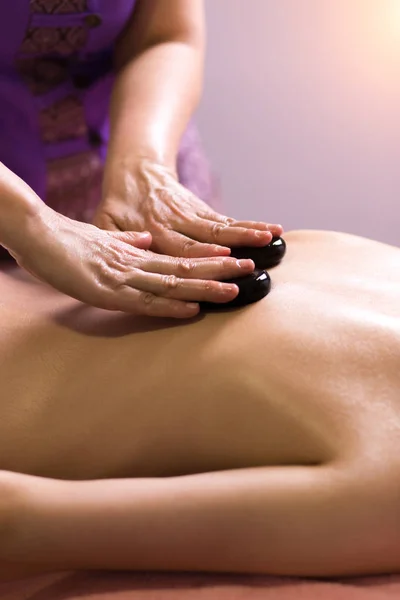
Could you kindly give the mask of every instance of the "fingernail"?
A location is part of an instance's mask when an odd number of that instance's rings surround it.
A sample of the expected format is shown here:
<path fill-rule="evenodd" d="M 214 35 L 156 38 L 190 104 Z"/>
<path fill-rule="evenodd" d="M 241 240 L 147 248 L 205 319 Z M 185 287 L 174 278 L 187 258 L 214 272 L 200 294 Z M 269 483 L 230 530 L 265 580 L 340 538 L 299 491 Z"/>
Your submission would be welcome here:
<path fill-rule="evenodd" d="M 226 247 L 215 245 L 214 248 L 214 252 L 220 254 L 222 254 L 221 253 L 225 255 L 230 254 L 230 249 L 227 247 Z"/>
<path fill-rule="evenodd" d="M 199 304 L 197 303 L 193 303 L 189 302 L 185 304 L 186 307 L 191 310 L 197 310 L 199 308 Z"/>
<path fill-rule="evenodd" d="M 233 292 L 238 290 L 238 286 L 234 285 L 225 285 L 223 291 L 223 293 L 228 295 L 229 294 Z"/>
<path fill-rule="evenodd" d="M 237 266 L 238 266 L 241 268 L 245 268 L 250 267 L 255 264 L 253 262 L 251 259 L 241 259 L 236 261 Z"/>
<path fill-rule="evenodd" d="M 261 242 L 266 244 L 270 242 L 273 236 L 272 237 L 272 233 L 268 232 L 257 231 L 255 235 L 256 240 L 261 241 Z"/>

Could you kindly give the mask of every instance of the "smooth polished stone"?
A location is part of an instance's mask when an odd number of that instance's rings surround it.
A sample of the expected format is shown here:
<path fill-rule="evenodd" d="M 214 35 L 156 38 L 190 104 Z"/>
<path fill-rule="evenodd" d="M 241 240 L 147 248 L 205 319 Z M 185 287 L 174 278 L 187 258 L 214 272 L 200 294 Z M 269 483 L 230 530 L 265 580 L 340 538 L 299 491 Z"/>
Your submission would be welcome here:
<path fill-rule="evenodd" d="M 212 312 L 221 311 L 233 308 L 241 307 L 258 301 L 265 297 L 270 292 L 271 286 L 271 280 L 268 273 L 259 269 L 255 269 L 251 274 L 238 278 L 227 280 L 224 282 L 235 284 L 239 287 L 239 294 L 231 301 L 224 303 L 202 302 L 199 303 L 202 311 Z"/>
<path fill-rule="evenodd" d="M 269 269 L 279 264 L 283 258 L 286 252 L 286 244 L 283 238 L 279 237 L 273 237 L 271 241 L 268 245 L 261 247 L 250 247 L 244 246 L 231 248 L 231 256 L 240 259 L 252 259 L 254 262 L 257 269 Z"/>

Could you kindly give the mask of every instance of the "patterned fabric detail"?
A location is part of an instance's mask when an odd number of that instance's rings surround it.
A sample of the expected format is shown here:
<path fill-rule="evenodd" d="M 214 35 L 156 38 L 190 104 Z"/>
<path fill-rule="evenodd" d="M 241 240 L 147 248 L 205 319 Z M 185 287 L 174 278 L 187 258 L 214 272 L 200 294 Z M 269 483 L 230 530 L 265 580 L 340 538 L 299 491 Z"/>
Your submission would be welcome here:
<path fill-rule="evenodd" d="M 84 137 L 88 134 L 88 129 L 82 104 L 77 98 L 70 96 L 55 103 L 48 108 L 41 111 L 39 118 L 42 139 L 46 144 L 55 143 L 66 140 Z"/>
<path fill-rule="evenodd" d="M 51 148 L 51 145 L 73 140 L 88 140 L 88 151 L 47 162 L 47 191 L 44 201 L 56 211 L 77 220 L 90 222 L 101 197 L 102 180 L 104 167 L 98 149 L 101 139 L 97 140 L 94 132 L 89 132 L 86 121 L 85 109 L 80 99 L 81 92 L 68 91 L 65 96 L 44 109 L 38 102 L 37 107 L 41 140 Z M 87 45 L 89 29 L 101 25 L 101 17 L 89 13 L 88 0 L 30 0 L 30 19 L 25 36 L 15 61 L 16 68 L 36 100 L 70 79 L 69 62 Z M 178 171 L 181 183 L 215 208 L 219 208 L 219 188 L 206 160 L 196 128 L 191 125 L 183 138 L 178 158 Z M 58 16 L 55 20 L 49 18 L 49 25 L 42 27 L 44 19 L 39 18 L 45 15 Z M 74 14 L 79 17 L 71 23 L 67 17 Z"/>
<path fill-rule="evenodd" d="M 31 91 L 36 96 L 45 94 L 65 81 L 68 77 L 68 71 L 65 63 L 62 59 L 32 58 L 27 58 L 17 59 L 16 63 L 16 67 Z"/>
<path fill-rule="evenodd" d="M 82 26 L 76 26 L 72 27 L 29 27 L 19 52 L 23 54 L 58 54 L 62 56 L 72 55 L 84 47 L 88 38 L 88 32 L 86 28 Z"/>
<path fill-rule="evenodd" d="M 68 65 L 68 58 L 83 49 L 88 40 L 88 28 L 84 24 L 70 27 L 62 27 L 62 15 L 88 12 L 88 0 L 30 0 L 31 19 L 16 61 L 16 67 L 34 96 L 40 96 L 54 89 L 69 78 Z M 80 221 L 90 221 L 101 196 L 103 165 L 98 152 L 94 149 L 47 162 L 47 180 L 46 203 L 60 213 Z M 88 132 L 84 107 L 78 96 L 68 95 L 39 111 L 39 128 L 42 142 L 49 145 L 69 140 L 87 138 Z M 59 15 L 58 26 L 35 27 L 35 15 Z"/>
<path fill-rule="evenodd" d="M 30 0 L 30 9 L 32 13 L 39 14 L 50 14 L 54 15 L 61 14 L 68 14 L 76 12 L 83 12 L 88 11 L 87 0 Z"/>
<path fill-rule="evenodd" d="M 95 151 L 87 152 L 48 162 L 48 179 L 46 203 L 58 212 L 76 220 L 88 222 L 92 220 L 96 208 L 101 198 L 101 191 L 103 172 L 103 165 L 99 156 Z"/>

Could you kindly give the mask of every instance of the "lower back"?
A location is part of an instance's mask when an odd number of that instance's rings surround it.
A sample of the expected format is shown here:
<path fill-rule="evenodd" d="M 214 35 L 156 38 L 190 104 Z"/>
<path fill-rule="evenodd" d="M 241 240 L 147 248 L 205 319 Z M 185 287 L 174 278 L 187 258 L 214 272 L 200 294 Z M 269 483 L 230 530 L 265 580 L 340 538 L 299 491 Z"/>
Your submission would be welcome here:
<path fill-rule="evenodd" d="M 270 271 L 274 288 L 268 297 L 256 304 L 234 312 L 208 315 L 187 324 L 132 317 L 85 307 L 16 271 L 1 275 L 2 301 L 0 308 L 0 374 L 3 390 L 0 408 L 0 468 L 69 479 L 127 476 L 155 476 L 263 465 L 320 463 L 341 455 L 364 451 L 368 443 L 389 448 L 399 446 L 400 410 L 396 394 L 400 382 L 397 370 L 400 334 L 399 321 L 400 292 L 395 273 L 400 272 L 400 251 L 377 243 L 338 234 L 311 232 L 287 234 L 288 253 L 282 265 Z"/>

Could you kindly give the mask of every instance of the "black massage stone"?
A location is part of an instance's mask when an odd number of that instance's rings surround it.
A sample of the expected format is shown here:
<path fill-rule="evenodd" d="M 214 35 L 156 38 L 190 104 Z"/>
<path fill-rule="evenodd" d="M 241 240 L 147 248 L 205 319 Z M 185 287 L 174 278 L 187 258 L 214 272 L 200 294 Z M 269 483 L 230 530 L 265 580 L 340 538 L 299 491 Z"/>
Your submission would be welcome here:
<path fill-rule="evenodd" d="M 227 280 L 224 282 L 235 284 L 239 287 L 239 293 L 232 301 L 224 303 L 204 302 L 199 302 L 201 310 L 209 312 L 210 311 L 220 311 L 228 309 L 240 307 L 259 301 L 269 293 L 271 286 L 271 281 L 267 272 L 256 268 L 251 274 L 238 278 Z"/>
<path fill-rule="evenodd" d="M 282 237 L 273 237 L 270 243 L 263 247 L 235 247 L 231 248 L 231 256 L 238 259 L 252 259 L 254 262 L 257 269 L 269 269 L 279 264 L 285 255 L 286 249 L 286 244 Z"/>

